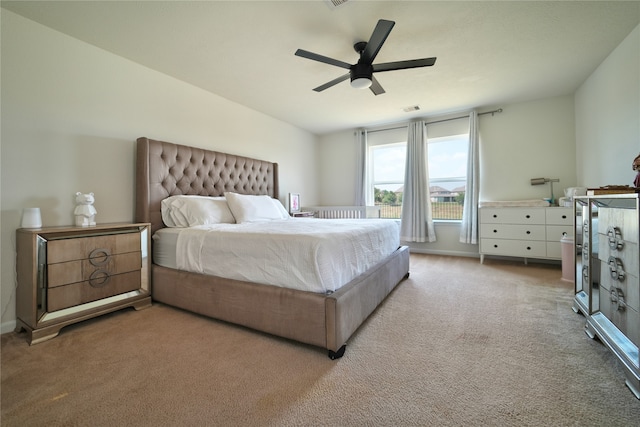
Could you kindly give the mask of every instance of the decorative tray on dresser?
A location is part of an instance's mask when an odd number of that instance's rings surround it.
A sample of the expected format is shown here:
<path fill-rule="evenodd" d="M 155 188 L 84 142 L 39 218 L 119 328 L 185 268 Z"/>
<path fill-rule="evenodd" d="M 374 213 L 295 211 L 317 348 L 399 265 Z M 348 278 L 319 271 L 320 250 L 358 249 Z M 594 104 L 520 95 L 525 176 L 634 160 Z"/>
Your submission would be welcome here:
<path fill-rule="evenodd" d="M 17 229 L 16 234 L 17 263 L 16 331 L 26 330 L 29 344 L 35 344 L 55 337 L 64 326 L 127 307 L 145 308 L 151 305 L 150 278 L 150 223 L 119 223 L 115 224 L 102 224 L 90 227 L 52 227 L 36 229 Z"/>
<path fill-rule="evenodd" d="M 575 213 L 580 239 L 576 239 L 576 273 L 574 310 L 585 315 L 586 319 L 585 331 L 591 338 L 598 337 L 613 352 L 623 365 L 626 377 L 626 384 L 636 397 L 640 400 L 640 357 L 639 353 L 640 341 L 640 257 L 638 248 L 640 235 L 640 207 L 638 194 L 609 194 L 575 198 Z"/>

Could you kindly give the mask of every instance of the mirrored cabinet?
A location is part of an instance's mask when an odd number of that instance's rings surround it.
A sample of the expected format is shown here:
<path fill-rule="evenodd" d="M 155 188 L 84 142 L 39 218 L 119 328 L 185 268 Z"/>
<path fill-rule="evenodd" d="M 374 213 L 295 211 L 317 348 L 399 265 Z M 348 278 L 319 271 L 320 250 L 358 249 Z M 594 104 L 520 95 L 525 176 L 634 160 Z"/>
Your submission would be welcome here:
<path fill-rule="evenodd" d="M 583 314 L 586 318 L 585 332 L 592 338 L 598 337 L 618 358 L 624 367 L 627 385 L 636 397 L 640 399 L 640 358 L 639 354 L 640 340 L 640 257 L 638 249 L 640 223 L 638 194 L 622 194 L 578 197 L 574 201 L 574 208 L 576 231 L 575 248 L 576 270 L 574 310 Z"/>
<path fill-rule="evenodd" d="M 127 307 L 145 308 L 151 305 L 150 258 L 150 223 L 121 224 L 103 224 L 91 227 L 52 227 L 37 229 L 17 229 L 16 234 L 17 258 L 16 262 L 18 283 L 16 297 L 17 331 L 26 330 L 28 344 L 35 344 L 55 337 L 64 326 Z"/>

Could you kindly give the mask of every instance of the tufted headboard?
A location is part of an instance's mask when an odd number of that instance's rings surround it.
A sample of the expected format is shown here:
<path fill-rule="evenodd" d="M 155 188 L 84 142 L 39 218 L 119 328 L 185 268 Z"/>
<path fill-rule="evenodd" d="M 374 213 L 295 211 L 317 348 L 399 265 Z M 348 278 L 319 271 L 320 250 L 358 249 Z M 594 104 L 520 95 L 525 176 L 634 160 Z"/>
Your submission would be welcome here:
<path fill-rule="evenodd" d="M 225 191 L 231 191 L 243 194 L 268 195 L 278 199 L 278 164 L 270 162 L 149 139 L 145 137 L 137 138 L 136 179 L 136 222 L 151 222 L 151 234 L 164 226 L 161 215 L 161 200 L 172 195 L 191 195 L 222 196 Z"/>

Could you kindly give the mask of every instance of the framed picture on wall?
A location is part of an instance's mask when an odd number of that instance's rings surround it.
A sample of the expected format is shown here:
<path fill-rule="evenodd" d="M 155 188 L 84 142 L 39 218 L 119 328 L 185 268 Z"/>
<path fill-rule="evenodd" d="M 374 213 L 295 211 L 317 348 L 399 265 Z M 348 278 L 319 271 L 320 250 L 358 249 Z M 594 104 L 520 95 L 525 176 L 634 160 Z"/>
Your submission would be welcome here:
<path fill-rule="evenodd" d="M 295 213 L 300 211 L 300 195 L 297 193 L 289 193 L 289 212 L 291 213 Z"/>

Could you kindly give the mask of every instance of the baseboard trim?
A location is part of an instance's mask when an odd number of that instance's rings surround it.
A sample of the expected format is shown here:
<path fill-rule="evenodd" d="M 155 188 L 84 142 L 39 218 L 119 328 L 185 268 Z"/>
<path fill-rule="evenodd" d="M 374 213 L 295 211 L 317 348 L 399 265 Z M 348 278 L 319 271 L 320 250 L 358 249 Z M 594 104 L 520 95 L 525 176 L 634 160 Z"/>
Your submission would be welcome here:
<path fill-rule="evenodd" d="M 476 252 L 468 252 L 450 251 L 436 250 L 422 249 L 410 247 L 410 252 L 413 253 L 436 255 L 449 256 L 464 257 L 479 258 L 479 254 Z"/>
<path fill-rule="evenodd" d="M 0 334 L 4 334 L 12 332 L 14 332 L 17 324 L 15 320 L 12 321 L 4 322 L 0 325 Z"/>

